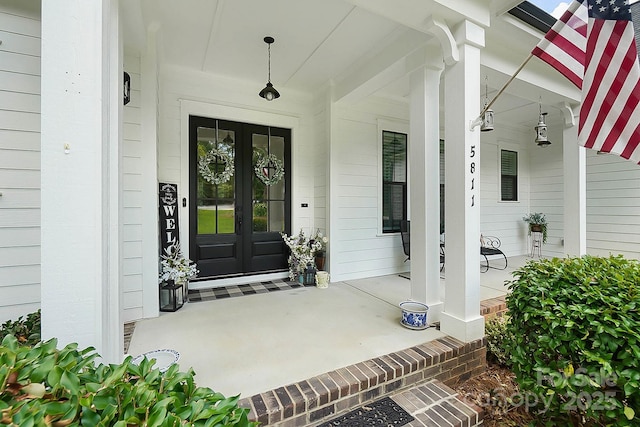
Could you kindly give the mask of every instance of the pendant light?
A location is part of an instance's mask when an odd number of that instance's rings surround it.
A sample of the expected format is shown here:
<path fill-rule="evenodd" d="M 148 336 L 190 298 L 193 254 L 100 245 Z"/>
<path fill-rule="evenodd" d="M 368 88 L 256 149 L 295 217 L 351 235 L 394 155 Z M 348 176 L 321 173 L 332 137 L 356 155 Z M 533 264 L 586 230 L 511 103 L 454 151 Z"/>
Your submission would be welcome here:
<path fill-rule="evenodd" d="M 268 44 L 268 81 L 265 88 L 260 91 L 259 96 L 269 101 L 276 99 L 280 96 L 279 92 L 275 89 L 270 81 L 270 45 L 274 42 L 274 38 L 270 36 L 266 36 L 263 41 Z"/>
<path fill-rule="evenodd" d="M 536 132 L 536 137 L 535 141 L 538 146 L 545 147 L 550 145 L 551 143 L 548 138 L 547 131 L 547 126 L 545 122 L 545 117 L 547 114 L 546 112 L 542 113 L 541 103 L 539 103 L 539 122 L 534 128 Z"/>
<path fill-rule="evenodd" d="M 488 107 L 489 102 L 488 95 L 488 79 L 485 75 L 485 96 L 484 105 L 483 109 L 484 113 L 482 117 L 482 122 L 480 130 L 484 132 L 485 131 L 490 131 L 494 130 L 494 111 Z"/>

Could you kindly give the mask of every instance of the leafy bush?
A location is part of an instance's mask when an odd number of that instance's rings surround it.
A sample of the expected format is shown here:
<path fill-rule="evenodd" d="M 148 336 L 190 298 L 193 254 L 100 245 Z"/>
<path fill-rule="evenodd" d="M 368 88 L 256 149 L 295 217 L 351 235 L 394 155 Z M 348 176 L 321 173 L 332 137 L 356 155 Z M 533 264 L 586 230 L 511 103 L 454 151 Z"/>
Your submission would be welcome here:
<path fill-rule="evenodd" d="M 39 309 L 38 311 L 28 314 L 25 320 L 22 316 L 15 321 L 7 320 L 0 328 L 0 342 L 8 335 L 14 335 L 21 344 L 32 346 L 38 343 L 41 339 L 41 312 Z"/>
<path fill-rule="evenodd" d="M 487 320 L 485 324 L 485 333 L 487 341 L 487 356 L 492 359 L 497 363 L 504 366 L 510 366 L 510 355 L 506 346 L 509 340 L 513 338 L 513 334 L 509 327 L 509 315 L 504 315 L 502 316 L 495 316 Z"/>
<path fill-rule="evenodd" d="M 265 203 L 255 203 L 253 207 L 253 212 L 254 216 L 261 217 L 266 217 L 267 215 L 267 204 Z"/>
<path fill-rule="evenodd" d="M 178 372 L 178 365 L 174 365 L 164 374 L 153 368 L 154 361 L 143 360 L 139 366 L 132 364 L 130 356 L 121 364 L 96 364 L 94 360 L 99 357 L 92 348 L 79 351 L 76 344 L 71 344 L 60 350 L 56 349 L 57 341 L 53 339 L 36 345 L 32 348 L 20 345 L 14 336 L 7 335 L 0 346 L 0 424 L 15 426 L 113 426 L 117 427 L 138 426 L 255 426 L 247 420 L 247 409 L 237 408 L 238 396 L 228 398 L 207 388 L 195 387 L 193 370 L 186 373 Z"/>
<path fill-rule="evenodd" d="M 514 273 L 515 280 L 511 281 L 507 302 L 514 336 L 508 347 L 511 354 L 512 367 L 522 390 L 526 392 L 526 404 L 539 412 L 546 425 L 601 425 L 640 426 L 640 282 L 640 262 L 617 256 L 606 258 L 585 256 L 581 258 L 543 260 L 529 263 Z"/>

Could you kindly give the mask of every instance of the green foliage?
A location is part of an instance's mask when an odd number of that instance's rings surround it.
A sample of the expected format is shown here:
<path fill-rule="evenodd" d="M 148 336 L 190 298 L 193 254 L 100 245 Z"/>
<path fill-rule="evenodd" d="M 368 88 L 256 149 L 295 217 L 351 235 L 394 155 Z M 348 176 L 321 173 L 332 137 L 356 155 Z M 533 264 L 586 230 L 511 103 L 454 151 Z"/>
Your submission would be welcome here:
<path fill-rule="evenodd" d="M 20 344 L 32 346 L 38 343 L 41 338 L 41 311 L 39 310 L 33 313 L 29 313 L 25 319 L 21 316 L 15 321 L 7 320 L 0 328 L 0 341 L 2 341 L 6 335 L 14 335 Z"/>
<path fill-rule="evenodd" d="M 238 396 L 228 398 L 207 388 L 195 386 L 193 370 L 186 373 L 178 372 L 178 365 L 174 365 L 164 374 L 153 368 L 154 361 L 143 360 L 139 366 L 132 364 L 130 356 L 121 364 L 96 364 L 95 360 L 99 357 L 92 348 L 77 350 L 77 344 L 71 344 L 60 350 L 56 349 L 57 341 L 53 339 L 36 345 L 32 348 L 20 345 L 14 336 L 7 335 L 0 346 L 0 425 L 19 426 L 113 426 L 117 427 L 138 426 L 256 426 L 247 419 L 248 410 L 237 407 Z"/>
<path fill-rule="evenodd" d="M 256 232 L 265 232 L 269 230 L 267 228 L 268 226 L 266 217 L 254 217 L 253 220 L 253 231 Z"/>
<path fill-rule="evenodd" d="M 509 327 L 509 316 L 507 315 L 491 317 L 485 324 L 485 333 L 487 341 L 487 355 L 497 363 L 504 366 L 510 366 L 510 355 L 507 349 L 506 344 L 508 341 L 513 339 L 513 333 Z"/>
<path fill-rule="evenodd" d="M 547 236 L 548 224 L 544 213 L 531 213 L 526 216 L 522 219 L 529 224 L 528 231 L 528 235 L 530 235 L 533 227 L 538 226 L 543 234 L 543 243 L 547 243 Z"/>
<path fill-rule="evenodd" d="M 267 215 L 267 204 L 262 202 L 258 202 L 260 203 L 254 203 L 253 208 L 253 215 L 256 217 L 266 217 Z"/>
<path fill-rule="evenodd" d="M 513 371 L 522 390 L 530 394 L 530 401 L 547 425 L 599 425 L 640 426 L 640 262 L 617 256 L 606 258 L 585 256 L 581 258 L 554 259 L 531 262 L 515 272 L 507 300 L 513 337 L 508 346 Z"/>

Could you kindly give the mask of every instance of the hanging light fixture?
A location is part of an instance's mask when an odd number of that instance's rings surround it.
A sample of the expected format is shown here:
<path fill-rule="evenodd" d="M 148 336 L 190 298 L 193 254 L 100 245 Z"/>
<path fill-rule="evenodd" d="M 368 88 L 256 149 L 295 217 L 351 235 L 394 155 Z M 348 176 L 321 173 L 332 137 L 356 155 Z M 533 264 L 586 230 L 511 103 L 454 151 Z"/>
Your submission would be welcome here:
<path fill-rule="evenodd" d="M 269 101 L 276 99 L 280 96 L 279 92 L 275 89 L 270 81 L 270 45 L 274 42 L 274 38 L 270 36 L 264 37 L 264 42 L 268 44 L 268 81 L 265 88 L 260 91 L 259 96 Z"/>
<path fill-rule="evenodd" d="M 545 117 L 547 114 L 546 112 L 542 113 L 541 103 L 539 103 L 539 123 L 535 126 L 536 136 L 535 142 L 536 142 L 538 146 L 545 147 L 550 145 L 551 143 L 548 138 L 547 133 L 547 126 L 545 122 Z"/>
<path fill-rule="evenodd" d="M 488 95 L 488 79 L 485 75 L 485 97 L 483 110 L 484 112 L 482 118 L 482 122 L 480 130 L 484 132 L 485 131 L 490 131 L 494 130 L 494 111 L 488 107 L 489 102 Z"/>

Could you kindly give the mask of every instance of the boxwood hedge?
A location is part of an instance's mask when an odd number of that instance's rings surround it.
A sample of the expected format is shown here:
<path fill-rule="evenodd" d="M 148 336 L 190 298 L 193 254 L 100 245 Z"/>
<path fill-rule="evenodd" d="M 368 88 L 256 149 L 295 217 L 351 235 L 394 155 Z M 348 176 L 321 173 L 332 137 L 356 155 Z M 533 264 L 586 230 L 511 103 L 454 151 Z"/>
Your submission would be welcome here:
<path fill-rule="evenodd" d="M 510 293 L 507 297 L 512 338 L 508 345 L 512 368 L 524 394 L 518 398 L 540 416 L 544 425 L 599 425 L 640 426 L 640 262 L 617 256 L 603 257 L 585 256 L 579 258 L 547 259 L 529 263 L 514 273 L 514 279 L 509 284 Z"/>

